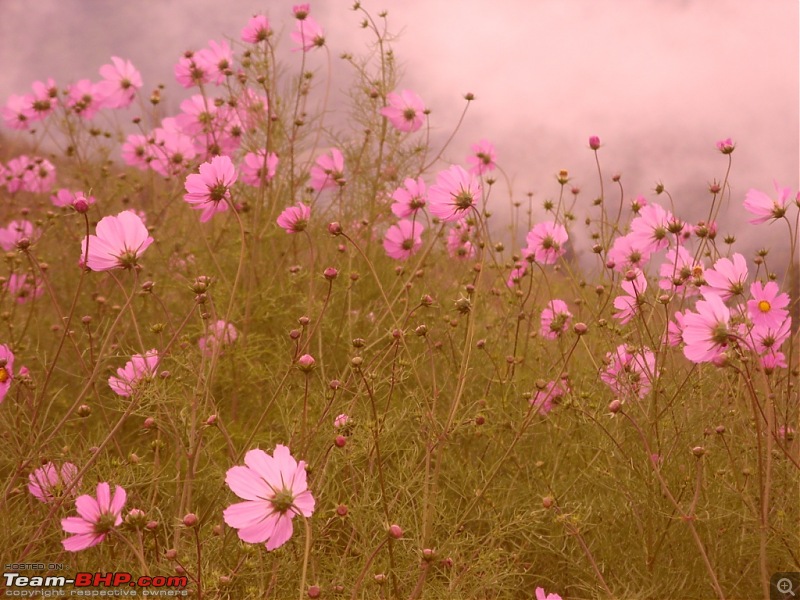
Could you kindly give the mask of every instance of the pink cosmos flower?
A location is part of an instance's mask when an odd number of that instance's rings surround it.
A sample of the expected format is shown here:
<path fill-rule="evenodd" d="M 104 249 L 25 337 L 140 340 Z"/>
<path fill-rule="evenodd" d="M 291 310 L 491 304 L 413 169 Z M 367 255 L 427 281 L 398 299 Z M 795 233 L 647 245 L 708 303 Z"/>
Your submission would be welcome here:
<path fill-rule="evenodd" d="M 315 500 L 307 486 L 305 462 L 295 460 L 286 446 L 277 445 L 272 456 L 259 449 L 249 450 L 244 458 L 245 466 L 235 466 L 227 471 L 226 482 L 232 491 L 245 501 L 228 506 L 222 514 L 227 525 L 238 530 L 238 538 L 249 543 L 266 543 L 266 550 L 271 551 L 281 546 L 292 536 L 293 530 L 292 522 L 296 514 L 309 518 L 315 510 Z"/>
<path fill-rule="evenodd" d="M 69 495 L 76 496 L 80 481 L 72 485 L 78 473 L 77 466 L 69 462 L 64 463 L 59 470 L 53 462 L 48 462 L 29 475 L 28 491 L 39 501 L 45 503 L 50 503 L 60 498 L 66 488 L 71 487 Z"/>
<path fill-rule="evenodd" d="M 174 67 L 174 74 L 177 82 L 185 88 L 190 88 L 200 84 L 210 83 L 211 79 L 211 75 L 207 69 L 208 65 L 197 60 L 193 52 L 187 51 L 179 60 Z"/>
<path fill-rule="evenodd" d="M 685 319 L 686 312 L 675 311 L 674 316 L 674 321 L 669 321 L 666 334 L 666 342 L 669 346 L 673 347 L 683 343 L 683 332 L 685 325 L 684 319 Z"/>
<path fill-rule="evenodd" d="M 670 212 L 657 204 L 650 204 L 640 209 L 638 216 L 631 223 L 631 238 L 639 243 L 639 246 L 645 248 L 650 254 L 665 248 L 669 245 L 669 233 L 677 230 L 676 224 L 680 226 Z"/>
<path fill-rule="evenodd" d="M 147 170 L 150 160 L 152 160 L 151 142 L 146 135 L 139 134 L 130 134 L 126 139 L 121 148 L 121 153 L 123 161 L 128 165 L 143 170 Z"/>
<path fill-rule="evenodd" d="M 681 245 L 666 252 L 665 262 L 660 265 L 659 272 L 660 277 L 659 288 L 680 295 L 692 295 L 698 292 L 697 287 L 693 285 L 694 281 L 703 279 L 703 265 L 699 262 L 695 262 L 694 257 Z"/>
<path fill-rule="evenodd" d="M 384 236 L 383 245 L 388 256 L 397 260 L 405 260 L 417 252 L 422 244 L 421 234 L 424 228 L 421 224 L 404 219 L 390 227 Z"/>
<path fill-rule="evenodd" d="M 471 237 L 473 233 L 473 227 L 468 225 L 466 221 L 462 220 L 449 230 L 447 241 L 447 248 L 449 257 L 467 260 L 475 256 L 476 252 L 475 247 L 471 241 Z"/>
<path fill-rule="evenodd" d="M 32 164 L 29 163 L 28 167 L 22 175 L 22 183 L 21 188 L 26 191 L 33 193 L 49 193 L 56 179 L 56 170 L 54 165 L 46 159 L 38 157 L 32 160 Z"/>
<path fill-rule="evenodd" d="M 421 177 L 417 179 L 406 178 L 403 183 L 403 187 L 399 187 L 393 192 L 391 197 L 394 201 L 391 207 L 392 212 L 399 218 L 407 218 L 413 216 L 426 205 L 426 185 Z"/>
<path fill-rule="evenodd" d="M 297 19 L 295 29 L 291 34 L 292 41 L 297 45 L 292 51 L 302 51 L 307 52 L 315 48 L 319 48 L 325 45 L 325 40 L 322 27 L 311 17 L 306 15 L 303 19 Z"/>
<path fill-rule="evenodd" d="M 44 287 L 42 281 L 38 280 L 31 274 L 12 273 L 8 277 L 3 287 L 11 297 L 15 299 L 17 303 L 22 304 L 40 297 L 44 291 Z"/>
<path fill-rule="evenodd" d="M 536 224 L 526 236 L 527 247 L 522 251 L 527 260 L 544 265 L 549 264 L 555 264 L 559 258 L 564 254 L 566 250 L 565 245 L 568 240 L 568 235 L 565 227 L 552 221 Z"/>
<path fill-rule="evenodd" d="M 607 353 L 605 361 L 608 365 L 600 374 L 601 380 L 609 386 L 614 394 L 622 399 L 644 398 L 651 390 L 653 380 L 657 378 L 659 373 L 656 367 L 655 354 L 646 346 L 636 351 L 621 343 L 614 352 Z"/>
<path fill-rule="evenodd" d="M 159 358 L 158 353 L 155 349 L 151 349 L 143 355 L 138 354 L 132 356 L 130 361 L 127 362 L 124 368 L 117 368 L 117 376 L 111 376 L 108 381 L 110 386 L 115 393 L 123 397 L 129 397 L 142 382 L 152 379 L 159 363 Z"/>
<path fill-rule="evenodd" d="M 716 147 L 721 153 L 726 154 L 731 154 L 735 148 L 735 145 L 730 137 L 716 142 Z"/>
<path fill-rule="evenodd" d="M 745 338 L 749 346 L 756 354 L 763 355 L 778 352 L 783 343 L 790 337 L 791 331 L 791 318 L 787 317 L 782 323 L 775 327 L 754 327 Z"/>
<path fill-rule="evenodd" d="M 294 17 L 298 20 L 302 20 L 306 19 L 310 11 L 310 4 L 306 3 L 295 5 L 292 8 Z"/>
<path fill-rule="evenodd" d="M 770 220 L 778 219 L 784 216 L 787 209 L 787 205 L 791 199 L 791 190 L 789 187 L 781 188 L 776 181 L 774 185 L 778 199 L 773 199 L 765 193 L 755 189 L 748 190 L 744 202 L 744 209 L 757 217 L 748 221 L 752 224 L 760 224 Z"/>
<path fill-rule="evenodd" d="M 152 135 L 153 144 L 145 150 L 148 154 L 144 163 L 164 177 L 169 177 L 183 173 L 189 168 L 191 161 L 198 155 L 193 138 L 182 131 L 177 124 L 177 118 L 165 118 L 162 122 L 162 126 L 153 130 Z"/>
<path fill-rule="evenodd" d="M 529 401 L 530 404 L 538 409 L 538 413 L 543 416 L 548 414 L 552 409 L 554 404 L 558 402 L 569 390 L 558 382 L 554 381 L 548 381 L 543 389 L 538 390 Z"/>
<path fill-rule="evenodd" d="M 120 268 L 127 269 L 134 268 L 141 254 L 152 244 L 153 240 L 140 216 L 133 211 L 129 210 L 122 212 L 115 216 L 107 216 L 100 220 L 96 227 L 96 235 L 89 235 L 82 240 L 81 261 L 86 257 L 88 247 L 88 260 L 86 266 L 93 271 L 102 271 Z"/>
<path fill-rule="evenodd" d="M 540 333 L 544 338 L 553 340 L 561 336 L 567 329 L 571 321 L 572 315 L 569 311 L 566 303 L 559 299 L 552 299 L 541 313 L 541 322 Z"/>
<path fill-rule="evenodd" d="M 536 600 L 562 600 L 561 596 L 557 594 L 553 593 L 547 594 L 543 588 L 537 587 L 535 591 L 536 596 Z M 598 142 L 599 145 L 599 139 Z"/>
<path fill-rule="evenodd" d="M 789 294 L 781 293 L 776 282 L 771 281 L 765 284 L 757 281 L 750 285 L 751 299 L 747 301 L 747 307 L 748 313 L 755 327 L 766 328 L 778 328 L 787 317 L 789 312 L 784 308 L 790 303 Z"/>
<path fill-rule="evenodd" d="M 139 72 L 130 61 L 114 56 L 111 58 L 112 64 L 103 65 L 100 69 L 100 75 L 105 79 L 97 84 L 97 89 L 103 100 L 103 106 L 110 108 L 126 108 L 135 100 L 136 90 L 142 87 L 143 83 Z"/>
<path fill-rule="evenodd" d="M 335 419 L 333 425 L 335 429 L 340 429 L 346 426 L 352 419 L 346 414 L 339 414 Z"/>
<path fill-rule="evenodd" d="M 112 499 L 108 482 L 102 482 L 97 484 L 96 499 L 88 495 L 82 495 L 76 499 L 76 507 L 79 517 L 68 517 L 61 520 L 62 527 L 65 532 L 75 534 L 63 540 L 62 544 L 65 550 L 75 552 L 100 544 L 111 530 L 122 524 L 122 513 L 126 500 L 126 491 L 120 486 L 116 486 Z"/>
<path fill-rule="evenodd" d="M 617 319 L 623 324 L 628 323 L 634 316 L 640 312 L 640 306 L 643 300 L 643 296 L 647 288 L 647 279 L 642 271 L 636 270 L 634 279 L 630 280 L 627 279 L 620 284 L 625 294 L 618 296 L 614 299 L 614 307 L 619 311 L 612 316 Z"/>
<path fill-rule="evenodd" d="M 30 222 L 26 220 L 12 221 L 4 228 L 0 228 L 0 248 L 7 252 L 16 249 L 18 244 L 23 238 L 33 242 L 37 240 L 40 234 L 39 230 Z"/>
<path fill-rule="evenodd" d="M 9 97 L 5 105 L 0 109 L 0 113 L 6 125 L 11 129 L 24 130 L 29 128 L 30 122 L 33 118 L 35 114 L 31 106 L 31 100 L 30 96 L 17 95 L 15 94 Z"/>
<path fill-rule="evenodd" d="M 496 169 L 496 154 L 495 147 L 487 139 L 481 139 L 478 143 L 471 146 L 472 154 L 468 156 L 467 161 L 471 166 L 469 171 L 477 175 L 483 175 Z"/>
<path fill-rule="evenodd" d="M 321 191 L 328 188 L 335 188 L 343 185 L 345 181 L 344 176 L 344 158 L 340 150 L 333 147 L 329 153 L 321 155 L 316 159 L 315 164 L 310 171 L 311 180 L 309 185 L 316 191 Z"/>
<path fill-rule="evenodd" d="M 225 41 L 218 42 L 211 39 L 209 47 L 199 50 L 194 56 L 195 64 L 202 70 L 209 74 L 209 81 L 219 85 L 225 82 L 227 76 L 232 75 L 233 59 L 233 53 L 229 44 Z"/>
<path fill-rule="evenodd" d="M 215 213 L 227 211 L 230 200 L 230 189 L 237 178 L 237 173 L 230 158 L 226 156 L 216 156 L 209 162 L 203 163 L 199 168 L 199 174 L 190 174 L 185 181 L 185 188 L 187 192 L 184 196 L 184 200 L 191 205 L 193 209 L 203 211 L 200 218 L 200 222 L 206 222 L 212 218 Z"/>
<path fill-rule="evenodd" d="M 438 173 L 436 179 L 436 184 L 430 187 L 428 191 L 428 204 L 430 213 L 441 220 L 447 222 L 454 222 L 466 217 L 471 210 L 476 209 L 481 196 L 482 190 L 479 181 L 460 166 L 456 165 Z"/>
<path fill-rule="evenodd" d="M 222 348 L 235 342 L 238 337 L 238 332 L 233 324 L 223 320 L 219 320 L 208 327 L 208 334 L 198 340 L 198 345 L 202 353 L 207 356 L 212 356 L 216 347 L 220 346 L 219 354 L 222 354 Z"/>
<path fill-rule="evenodd" d="M 29 171 L 35 168 L 35 161 L 26 155 L 21 155 L 10 160 L 2 171 L 5 186 L 8 192 L 12 194 L 23 188 L 24 183 L 24 179 Z"/>
<path fill-rule="evenodd" d="M 709 362 L 713 361 L 726 351 L 734 333 L 730 327 L 730 312 L 720 296 L 711 293 L 705 296 L 705 300 L 698 301 L 696 307 L 697 313 L 687 312 L 684 318 L 683 340 L 685 344 L 684 349 L 684 355 L 690 360 L 696 363 Z"/>
<path fill-rule="evenodd" d="M 44 120 L 55 108 L 58 102 L 58 88 L 54 80 L 50 78 L 45 82 L 39 81 L 32 82 L 32 93 L 29 97 L 31 101 L 31 107 L 34 114 L 31 120 Z"/>
<path fill-rule="evenodd" d="M 241 38 L 243 42 L 255 44 L 266 40 L 271 32 L 269 21 L 265 15 L 255 15 L 250 19 L 245 27 L 241 31 Z"/>
<path fill-rule="evenodd" d="M 608 267 L 620 272 L 624 272 L 630 269 L 640 269 L 644 267 L 649 260 L 651 252 L 648 244 L 641 239 L 628 234 L 628 235 L 617 237 L 608 253 Z"/>
<path fill-rule="evenodd" d="M 93 118 L 103 105 L 105 98 L 99 85 L 92 82 L 88 79 L 82 79 L 69 87 L 67 95 L 66 104 L 77 114 L 83 118 L 89 120 Z"/>
<path fill-rule="evenodd" d="M 424 123 L 425 117 L 425 107 L 423 102 L 419 95 L 410 90 L 403 90 L 398 93 L 391 93 L 387 94 L 387 99 L 388 105 L 380 110 L 380 113 L 389 120 L 393 127 L 402 132 L 413 132 L 419 130 Z"/>
<path fill-rule="evenodd" d="M 711 295 L 718 295 L 724 300 L 728 300 L 734 296 L 742 295 L 745 289 L 745 285 L 748 275 L 748 268 L 744 257 L 736 252 L 731 259 L 723 258 L 716 261 L 713 268 L 705 271 L 704 276 L 707 285 L 701 287 L 701 292 L 704 296 Z"/>
<path fill-rule="evenodd" d="M 283 228 L 288 234 L 300 233 L 306 229 L 311 215 L 311 209 L 302 202 L 298 202 L 297 205 L 286 208 L 277 219 L 277 224 Z"/>
<path fill-rule="evenodd" d="M 14 355 L 8 347 L 7 345 L 3 344 L 0 347 L 0 404 L 2 403 L 10 388 L 13 377 L 13 373 Z"/>
<path fill-rule="evenodd" d="M 506 284 L 508 288 L 512 288 L 517 285 L 527 273 L 527 266 L 523 263 L 516 263 L 515 268 L 511 272 L 507 280 Z"/>
<path fill-rule="evenodd" d="M 262 149 L 255 152 L 250 152 L 246 154 L 240 167 L 243 182 L 251 186 L 257 187 L 261 185 L 262 181 L 267 182 L 271 181 L 275 175 L 279 161 L 278 157 L 275 153 L 271 152 L 267 154 L 266 150 Z"/>

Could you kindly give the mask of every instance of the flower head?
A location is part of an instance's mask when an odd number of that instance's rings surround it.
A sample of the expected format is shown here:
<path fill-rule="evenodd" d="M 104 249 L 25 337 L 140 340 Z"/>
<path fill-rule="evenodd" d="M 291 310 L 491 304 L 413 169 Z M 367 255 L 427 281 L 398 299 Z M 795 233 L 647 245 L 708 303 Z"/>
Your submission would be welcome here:
<path fill-rule="evenodd" d="M 707 294 L 704 300 L 698 301 L 696 307 L 697 313 L 687 312 L 684 317 L 684 326 L 682 336 L 684 343 L 684 354 L 690 360 L 697 363 L 714 361 L 727 349 L 733 334 L 730 324 L 730 312 L 719 295 Z"/>
<path fill-rule="evenodd" d="M 310 16 L 306 13 L 302 19 L 298 18 L 296 21 L 295 31 L 290 34 L 293 41 L 297 46 L 293 50 L 307 52 L 315 48 L 319 48 L 325 45 L 325 40 L 322 27 Z M 297 10 L 294 15 L 298 15 Z"/>
<path fill-rule="evenodd" d="M 424 123 L 425 117 L 425 107 L 423 102 L 419 95 L 410 90 L 403 90 L 398 93 L 391 93 L 387 94 L 387 99 L 388 105 L 381 109 L 380 113 L 389 120 L 393 127 L 402 132 L 413 132 L 419 130 Z"/>
<path fill-rule="evenodd" d="M 450 257 L 465 260 L 472 258 L 476 252 L 475 245 L 471 242 L 471 237 L 473 233 L 473 227 L 468 224 L 464 219 L 458 222 L 449 230 L 447 240 L 447 249 Z"/>
<path fill-rule="evenodd" d="M 542 264 L 555 264 L 558 258 L 564 254 L 566 250 L 565 245 L 568 239 L 568 235 L 565 227 L 552 221 L 536 224 L 526 236 L 527 246 L 523 251 L 524 256 L 529 260 Z"/>
<path fill-rule="evenodd" d="M 552 410 L 554 403 L 556 403 L 569 391 L 564 384 L 554 381 L 548 381 L 542 389 L 537 390 L 530 400 L 530 404 L 537 409 L 538 413 L 543 416 L 548 414 Z"/>
<path fill-rule="evenodd" d="M 536 596 L 536 600 L 562 600 L 561 596 L 557 594 L 553 593 L 546 593 L 544 589 L 538 586 L 535 591 Z"/>
<path fill-rule="evenodd" d="M 270 34 L 271 31 L 269 21 L 265 15 L 255 15 L 250 19 L 245 27 L 241 31 L 241 37 L 242 41 L 255 44 L 266 40 Z"/>
<path fill-rule="evenodd" d="M 80 485 L 80 481 L 72 485 L 78 473 L 77 466 L 69 462 L 64 463 L 59 470 L 53 462 L 48 462 L 29 475 L 28 491 L 38 500 L 45 503 L 53 502 L 61 497 L 66 488 L 71 488 L 69 494 L 73 496 L 77 495 L 77 489 Z"/>
<path fill-rule="evenodd" d="M 333 188 L 341 186 L 344 181 L 344 157 L 340 150 L 336 148 L 332 148 L 330 152 L 321 156 L 316 159 L 315 166 L 311 168 L 310 173 L 311 178 L 310 185 L 314 190 L 319 191 L 329 188 Z"/>
<path fill-rule="evenodd" d="M 158 353 L 155 349 L 151 349 L 143 355 L 133 355 L 123 368 L 117 369 L 117 376 L 111 376 L 108 381 L 112 390 L 120 396 L 129 397 L 135 390 L 139 386 L 144 382 L 152 378 L 159 363 L 159 358 Z"/>
<path fill-rule="evenodd" d="M 621 286 L 625 294 L 617 296 L 614 300 L 614 307 L 619 311 L 612 316 L 619 319 L 622 324 L 628 323 L 635 315 L 639 313 L 640 307 L 643 301 L 643 295 L 647 288 L 647 279 L 642 271 L 636 270 L 634 279 L 622 281 Z"/>
<path fill-rule="evenodd" d="M 562 335 L 567 329 L 571 321 L 572 315 L 569 311 L 566 303 L 559 299 L 552 299 L 541 313 L 541 321 L 540 334 L 547 339 L 556 339 Z"/>
<path fill-rule="evenodd" d="M 202 353 L 208 356 L 212 356 L 216 347 L 219 346 L 221 355 L 223 347 L 234 343 L 238 337 L 238 332 L 233 324 L 219 319 L 216 323 L 209 325 L 207 335 L 198 339 L 198 345 Z"/>
<path fill-rule="evenodd" d="M 81 260 L 88 255 L 86 266 L 93 271 L 102 271 L 120 268 L 128 269 L 135 267 L 141 254 L 152 244 L 153 240 L 142 220 L 134 211 L 128 210 L 122 212 L 115 216 L 107 216 L 100 220 L 96 227 L 96 235 L 90 235 L 83 238 Z"/>
<path fill-rule="evenodd" d="M 68 517 L 61 520 L 61 524 L 64 532 L 75 534 L 61 541 L 65 551 L 76 552 L 100 544 L 112 529 L 122 524 L 122 513 L 126 500 L 126 491 L 120 486 L 116 486 L 112 499 L 108 482 L 102 482 L 97 485 L 96 499 L 88 495 L 82 495 L 76 499 L 76 507 L 79 517 Z"/>
<path fill-rule="evenodd" d="M 421 234 L 424 228 L 420 223 L 413 222 L 404 218 L 389 228 L 384 237 L 383 244 L 388 256 L 397 260 L 405 260 L 417 252 L 422 244 Z"/>
<path fill-rule="evenodd" d="M 427 202 L 426 193 L 426 185 L 421 177 L 417 179 L 406 178 L 403 183 L 403 187 L 399 187 L 393 192 L 391 197 L 394 201 L 391 207 L 392 212 L 399 218 L 407 218 L 414 215 L 425 206 Z"/>
<path fill-rule="evenodd" d="M 268 182 L 274 178 L 279 160 L 277 155 L 271 152 L 267 153 L 265 149 L 261 149 L 256 152 L 250 152 L 245 155 L 240 167 L 243 182 L 251 186 L 257 187 L 261 185 L 263 181 Z"/>
<path fill-rule="evenodd" d="M 0 347 L 0 403 L 2 403 L 10 388 L 13 377 L 13 373 L 14 355 L 8 347 L 7 345 L 3 344 Z"/>
<path fill-rule="evenodd" d="M 224 156 L 216 156 L 209 162 L 203 163 L 199 168 L 199 174 L 190 174 L 185 181 L 185 188 L 187 192 L 184 196 L 184 200 L 191 205 L 193 209 L 203 211 L 200 218 L 200 222 L 207 222 L 216 213 L 226 211 L 231 198 L 230 189 L 238 177 L 230 157 Z"/>
<path fill-rule="evenodd" d="M 614 352 L 609 352 L 606 356 L 607 367 L 600 374 L 601 380 L 609 386 L 616 396 L 622 399 L 644 398 L 650 391 L 653 381 L 658 375 L 654 353 L 648 348 L 644 347 L 639 350 L 634 350 L 623 344 L 618 346 Z"/>
<path fill-rule="evenodd" d="M 787 209 L 787 205 L 791 199 L 791 189 L 787 187 L 781 188 L 776 181 L 774 182 L 777 198 L 773 199 L 765 193 L 755 189 L 748 190 L 744 202 L 744 207 L 747 211 L 757 217 L 748 221 L 752 224 L 760 224 L 770 220 L 778 219 L 784 216 Z"/>
<path fill-rule="evenodd" d="M 288 234 L 300 233 L 306 229 L 311 215 L 311 209 L 302 202 L 298 202 L 297 205 L 288 207 L 281 213 L 277 219 L 277 224 L 283 228 Z"/>
<path fill-rule="evenodd" d="M 786 308 L 790 301 L 788 293 L 780 293 L 778 285 L 772 281 L 764 284 L 756 280 L 750 287 L 751 299 L 747 301 L 747 308 L 748 314 L 755 327 L 777 329 L 789 314 Z"/>
<path fill-rule="evenodd" d="M 470 172 L 479 175 L 484 175 L 489 172 L 495 170 L 496 166 L 496 154 L 494 145 L 484 138 L 477 143 L 471 146 L 472 153 L 467 157 L 467 162 L 471 165 Z"/>
<path fill-rule="evenodd" d="M 141 88 L 143 84 L 141 75 L 129 60 L 124 60 L 118 57 L 114 56 L 111 64 L 106 64 L 100 68 L 100 74 L 104 79 L 96 85 L 102 100 L 103 106 L 110 108 L 126 108 L 134 101 L 137 89 Z"/>
<path fill-rule="evenodd" d="M 701 287 L 701 292 L 705 297 L 709 295 L 717 295 L 724 301 L 736 296 L 744 294 L 746 281 L 748 276 L 748 270 L 745 258 L 740 253 L 735 253 L 731 259 L 721 258 L 715 262 L 713 269 L 707 269 L 703 275 L 707 285 Z"/>
<path fill-rule="evenodd" d="M 428 192 L 429 200 L 429 210 L 432 215 L 444 221 L 450 222 L 457 221 L 467 216 L 470 210 L 476 208 L 481 196 L 481 185 L 477 179 L 460 166 L 455 165 L 437 174 L 435 185 L 431 186 Z"/>
<path fill-rule="evenodd" d="M 277 445 L 272 456 L 259 449 L 250 450 L 245 456 L 245 466 L 235 466 L 227 471 L 226 482 L 231 490 L 245 501 L 228 506 L 222 513 L 226 524 L 238 530 L 239 539 L 249 543 L 265 543 L 268 552 L 282 546 L 293 534 L 292 522 L 296 514 L 309 518 L 315 510 L 315 500 L 308 489 L 304 461 L 297 462 L 291 455 L 288 446 Z"/>

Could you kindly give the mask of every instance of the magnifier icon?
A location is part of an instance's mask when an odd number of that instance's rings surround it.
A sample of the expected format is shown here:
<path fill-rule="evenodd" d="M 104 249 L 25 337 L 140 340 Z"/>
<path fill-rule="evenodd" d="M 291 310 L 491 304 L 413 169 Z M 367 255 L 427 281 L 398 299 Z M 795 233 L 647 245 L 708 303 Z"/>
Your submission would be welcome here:
<path fill-rule="evenodd" d="M 790 579 L 786 578 L 782 578 L 777 581 L 776 586 L 777 590 L 783 594 L 788 594 L 795 598 L 796 595 L 793 590 L 793 583 Z"/>

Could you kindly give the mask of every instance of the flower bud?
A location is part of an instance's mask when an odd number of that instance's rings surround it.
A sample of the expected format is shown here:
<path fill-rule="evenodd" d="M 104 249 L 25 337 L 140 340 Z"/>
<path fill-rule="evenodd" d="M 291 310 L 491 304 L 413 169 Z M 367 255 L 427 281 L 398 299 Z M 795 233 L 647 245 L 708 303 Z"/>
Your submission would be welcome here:
<path fill-rule="evenodd" d="M 620 400 L 616 399 L 615 400 L 614 400 L 608 405 L 608 409 L 612 414 L 616 414 L 617 413 L 621 410 L 622 404 Z"/>
<path fill-rule="evenodd" d="M 182 521 L 185 527 L 196 527 L 199 522 L 197 515 L 193 513 L 188 513 L 190 514 L 185 515 Z"/>
<path fill-rule="evenodd" d="M 591 136 L 589 139 L 589 146 L 592 150 L 596 150 L 599 149 L 600 145 L 600 138 L 597 136 Z"/>
<path fill-rule="evenodd" d="M 342 234 L 343 230 L 339 222 L 333 222 L 328 225 L 328 232 L 334 236 L 338 236 Z"/>
<path fill-rule="evenodd" d="M 302 372 L 306 373 L 310 373 L 315 367 L 316 360 L 309 354 L 304 354 L 298 359 L 297 363 L 298 367 Z"/>
<path fill-rule="evenodd" d="M 388 532 L 389 536 L 394 539 L 400 539 L 403 535 L 403 531 L 400 526 L 396 524 L 393 524 L 389 527 Z"/>

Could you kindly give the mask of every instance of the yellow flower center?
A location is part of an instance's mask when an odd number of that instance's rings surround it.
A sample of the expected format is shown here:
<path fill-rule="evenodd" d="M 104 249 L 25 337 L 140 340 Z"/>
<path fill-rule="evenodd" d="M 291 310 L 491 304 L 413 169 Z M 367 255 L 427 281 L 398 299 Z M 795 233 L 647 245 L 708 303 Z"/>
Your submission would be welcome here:
<path fill-rule="evenodd" d="M 4 367 L 0 367 L 0 383 L 2 383 L 6 382 L 9 378 L 10 377 L 7 371 Z"/>
<path fill-rule="evenodd" d="M 758 302 L 758 308 L 762 313 L 766 313 L 770 311 L 771 309 L 771 304 L 766 300 L 762 300 Z"/>

